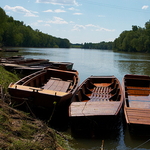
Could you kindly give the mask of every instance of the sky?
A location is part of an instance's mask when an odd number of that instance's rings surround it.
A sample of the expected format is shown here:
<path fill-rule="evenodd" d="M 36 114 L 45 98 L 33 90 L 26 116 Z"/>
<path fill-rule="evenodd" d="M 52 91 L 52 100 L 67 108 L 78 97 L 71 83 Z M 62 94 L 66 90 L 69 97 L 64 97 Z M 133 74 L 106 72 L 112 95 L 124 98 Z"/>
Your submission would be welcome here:
<path fill-rule="evenodd" d="M 113 41 L 118 38 L 121 33 L 126 30 L 132 30 L 132 25 L 136 25 L 143 28 L 146 22 L 150 20 L 150 0 L 90 0 L 0 0 L 0 7 L 3 8 L 8 16 L 12 16 L 16 20 L 23 21 L 25 25 L 29 25 L 33 30 L 37 29 L 44 33 L 57 37 L 63 38 L 67 38 L 72 44 L 79 43 L 87 43 L 91 42 L 94 43 L 98 43 L 104 41 L 106 42 Z"/>

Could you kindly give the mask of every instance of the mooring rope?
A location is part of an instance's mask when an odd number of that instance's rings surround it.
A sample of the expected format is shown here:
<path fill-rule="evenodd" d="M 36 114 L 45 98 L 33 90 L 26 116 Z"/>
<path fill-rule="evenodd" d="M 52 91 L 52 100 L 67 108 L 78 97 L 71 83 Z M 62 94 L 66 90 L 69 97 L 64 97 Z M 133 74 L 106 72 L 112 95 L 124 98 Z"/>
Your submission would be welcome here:
<path fill-rule="evenodd" d="M 138 146 L 134 148 L 133 149 L 133 150 L 138 148 L 150 141 L 150 139 L 147 140 L 147 141 Z"/>
<path fill-rule="evenodd" d="M 22 98 L 11 96 L 11 98 L 14 98 L 23 100 L 23 102 L 17 105 L 16 105 L 12 107 L 17 107 L 23 105 L 25 102 L 27 106 L 33 117 L 36 118 L 35 114 L 34 114 L 29 106 L 30 105 L 26 102 L 30 99 L 26 98 Z"/>

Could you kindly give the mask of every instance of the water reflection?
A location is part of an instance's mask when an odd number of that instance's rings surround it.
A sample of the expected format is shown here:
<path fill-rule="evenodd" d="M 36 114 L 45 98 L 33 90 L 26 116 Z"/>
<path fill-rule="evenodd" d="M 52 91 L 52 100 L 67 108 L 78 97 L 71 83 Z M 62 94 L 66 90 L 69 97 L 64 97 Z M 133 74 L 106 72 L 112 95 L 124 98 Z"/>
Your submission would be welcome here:
<path fill-rule="evenodd" d="M 134 53 L 129 54 L 119 53 L 115 60 L 115 62 L 117 66 L 118 67 L 120 72 L 124 74 L 135 74 L 146 75 L 150 75 L 150 69 L 149 71 L 150 61 L 150 55 L 148 54 L 139 54 L 141 53 L 133 54 Z"/>
<path fill-rule="evenodd" d="M 149 70 L 150 62 L 150 54 L 132 53 L 120 53 L 111 51 L 103 50 L 95 50 L 73 49 L 59 49 L 39 48 L 19 48 L 19 53 L 0 53 L 1 57 L 7 56 L 22 55 L 28 58 L 35 58 L 48 59 L 51 61 L 58 61 L 73 62 L 74 64 L 73 68 L 79 71 L 80 83 L 88 77 L 92 75 L 113 75 L 117 77 L 121 83 L 125 74 L 133 74 L 150 75 L 150 68 Z M 126 128 L 126 124 L 123 124 L 123 120 L 120 116 L 120 122 L 118 130 L 111 134 L 100 134 L 99 137 L 93 139 L 91 138 L 83 138 L 79 137 L 75 138 L 71 141 L 73 149 L 80 149 L 85 150 L 89 149 L 94 150 L 100 149 L 103 139 L 104 141 L 104 150 L 130 150 L 135 148 L 149 139 L 150 139 L 150 136 L 144 136 L 140 137 L 138 136 L 134 136 L 130 134 L 128 128 Z M 137 149 L 140 150 L 140 149 L 145 150 L 150 149 L 150 141 Z M 69 131 L 64 133 L 71 135 L 71 132 Z M 123 116 L 123 111 L 122 114 Z"/>
<path fill-rule="evenodd" d="M 128 128 L 126 126 L 126 129 L 124 131 L 124 140 L 125 146 L 129 149 L 150 149 L 150 137 L 149 135 L 141 134 L 134 134 L 130 133 Z"/>

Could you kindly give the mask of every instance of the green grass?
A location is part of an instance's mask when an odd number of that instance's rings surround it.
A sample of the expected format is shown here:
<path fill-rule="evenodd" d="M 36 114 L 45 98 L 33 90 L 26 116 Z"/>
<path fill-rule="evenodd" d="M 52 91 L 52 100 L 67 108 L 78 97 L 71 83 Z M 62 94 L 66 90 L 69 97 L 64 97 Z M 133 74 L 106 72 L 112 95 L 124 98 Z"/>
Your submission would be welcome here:
<path fill-rule="evenodd" d="M 7 71 L 1 66 L 0 67 L 0 83 L 4 89 L 5 92 L 7 92 L 8 87 L 11 82 L 15 82 L 19 80 L 19 77 L 15 74 L 11 73 Z"/>

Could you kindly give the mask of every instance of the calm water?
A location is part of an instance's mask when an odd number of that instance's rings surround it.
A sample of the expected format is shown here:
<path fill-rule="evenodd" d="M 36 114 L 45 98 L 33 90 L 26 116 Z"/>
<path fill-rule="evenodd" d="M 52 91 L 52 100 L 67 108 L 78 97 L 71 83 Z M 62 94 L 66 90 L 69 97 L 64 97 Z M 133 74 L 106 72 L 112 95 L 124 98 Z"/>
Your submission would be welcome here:
<path fill-rule="evenodd" d="M 19 48 L 19 54 L 24 56 L 27 58 L 34 58 L 49 59 L 50 61 L 54 61 L 73 62 L 74 64 L 73 69 L 77 69 L 79 73 L 80 83 L 88 77 L 92 75 L 113 75 L 117 77 L 122 84 L 122 80 L 125 74 L 133 74 L 150 75 L 150 54 L 143 54 L 139 53 L 137 54 L 131 53 L 125 54 L 127 53 L 119 53 L 111 51 L 105 50 L 95 50 L 73 49 L 59 49 L 37 48 Z M 129 133 L 128 128 L 121 122 L 120 126 L 118 129 L 117 134 L 103 135 L 98 138 L 94 139 L 78 138 L 72 138 L 72 145 L 73 149 L 85 150 L 89 149 L 90 150 L 95 150 L 100 149 L 103 139 L 104 141 L 104 150 L 130 150 L 134 149 L 141 150 L 145 150 L 150 149 L 150 142 L 145 142 L 150 139 L 150 136 L 143 135 L 142 137 L 133 135 Z M 4 53 L 3 57 L 7 55 L 16 55 L 14 54 L 8 54 Z M 69 135 L 70 131 L 68 128 L 67 134 Z"/>

